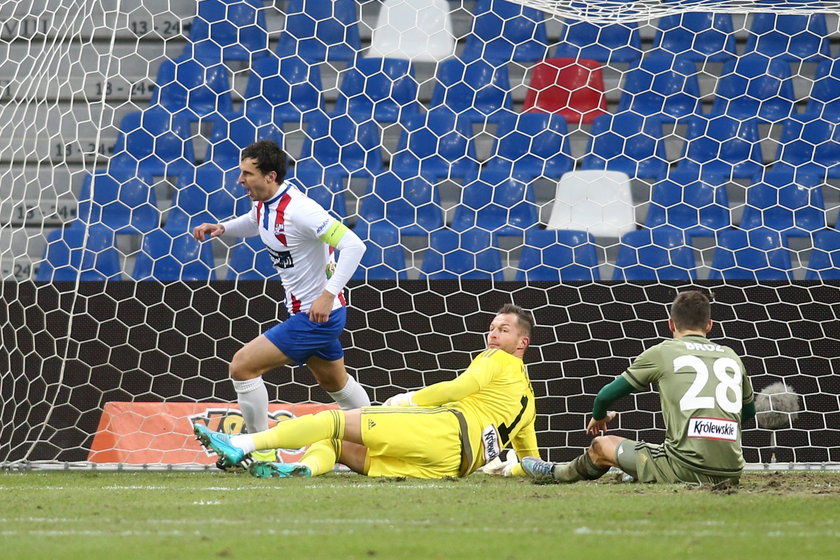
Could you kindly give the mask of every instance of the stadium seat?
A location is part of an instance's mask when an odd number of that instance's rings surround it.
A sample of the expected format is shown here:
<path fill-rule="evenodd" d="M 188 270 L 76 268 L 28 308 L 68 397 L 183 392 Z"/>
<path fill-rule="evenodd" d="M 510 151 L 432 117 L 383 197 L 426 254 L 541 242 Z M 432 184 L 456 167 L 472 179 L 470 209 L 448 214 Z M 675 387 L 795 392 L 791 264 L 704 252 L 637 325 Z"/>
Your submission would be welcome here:
<path fill-rule="evenodd" d="M 815 62 L 831 58 L 825 14 L 817 13 L 802 15 L 767 13 L 753 13 L 744 53 L 758 52 L 769 57 L 778 57 L 786 60 Z"/>
<path fill-rule="evenodd" d="M 351 175 L 372 176 L 384 171 L 380 129 L 376 122 L 370 121 L 358 122 L 348 115 L 317 115 L 310 120 L 303 146 L 301 156 L 296 165 L 295 174 L 308 186 L 312 185 L 309 178 L 314 176 L 316 181 L 319 175 L 332 174 L 347 177 Z"/>
<path fill-rule="evenodd" d="M 246 147 L 259 140 L 274 140 L 279 146 L 283 146 L 283 134 L 281 129 L 272 121 L 270 113 L 262 113 L 255 115 L 234 114 L 228 115 L 212 115 L 208 120 L 212 128 L 209 136 L 207 150 L 204 161 L 213 162 L 225 169 L 238 168 L 241 152 Z"/>
<path fill-rule="evenodd" d="M 144 237 L 142 247 L 137 256 L 132 276 L 136 280 L 183 281 L 202 281 L 215 280 L 214 265 L 211 242 L 199 242 L 192 237 L 190 218 L 178 209 L 170 210 L 165 228 L 149 232 Z"/>
<path fill-rule="evenodd" d="M 797 171 L 790 168 L 782 168 L 758 175 L 747 189 L 746 196 L 746 204 L 740 225 L 741 229 L 748 230 L 760 227 L 764 227 L 782 232 L 786 236 L 810 236 L 813 232 L 826 228 L 826 214 L 822 191 L 823 175 Z"/>
<path fill-rule="evenodd" d="M 583 231 L 542 230 L 533 229 L 526 232 L 524 245 L 521 252 L 516 279 L 520 282 L 547 281 L 553 282 L 600 281 L 597 252 L 592 235 Z"/>
<path fill-rule="evenodd" d="M 273 122 L 279 126 L 286 122 L 299 123 L 306 119 L 313 111 L 324 110 L 321 94 L 323 88 L 319 67 L 293 55 L 282 58 L 272 55 L 254 61 L 244 94 L 243 105 L 243 114 L 256 122 Z"/>
<path fill-rule="evenodd" d="M 646 53 L 639 64 L 628 71 L 619 102 L 618 112 L 630 111 L 643 115 L 654 115 L 666 122 L 678 121 L 694 114 L 703 114 L 700 100 L 699 73 L 694 61 L 684 54 L 674 55 L 660 48 Z"/>
<path fill-rule="evenodd" d="M 502 174 L 522 180 L 527 181 L 540 177 L 558 178 L 572 169 L 573 164 L 567 140 L 568 130 L 565 119 L 560 115 L 545 113 L 528 113 L 516 114 L 512 113 L 499 118 L 495 135 L 496 141 L 489 158 L 484 165 L 484 170 Z"/>
<path fill-rule="evenodd" d="M 530 82 L 527 90 L 522 112 L 539 111 L 561 114 L 570 124 L 578 125 L 582 123 L 589 124 L 597 117 L 605 113 L 607 108 L 601 64 L 593 60 L 564 58 L 553 58 L 537 63 L 532 70 Z"/>
<path fill-rule="evenodd" d="M 665 226 L 630 232 L 622 235 L 613 273 L 613 281 L 681 281 L 690 282 L 696 280 L 696 266 L 693 249 L 686 241 L 685 233 L 678 229 Z"/>
<path fill-rule="evenodd" d="M 167 111 L 181 115 L 192 121 L 213 113 L 232 113 L 232 90 L 230 82 L 230 70 L 222 63 L 204 63 L 186 55 L 175 59 L 167 59 L 162 62 L 157 75 L 156 84 L 150 103 L 150 107 L 161 107 Z"/>
<path fill-rule="evenodd" d="M 512 111 L 511 89 L 507 67 L 504 63 L 490 62 L 480 59 L 468 60 L 453 58 L 439 64 L 430 104 L 430 108 L 446 107 L 461 116 L 477 120 L 483 120 L 497 115 L 503 111 Z"/>
<path fill-rule="evenodd" d="M 287 178 L 309 197 L 335 216 L 343 219 L 348 217 L 345 193 L 348 189 L 347 182 L 350 177 L 358 177 L 351 174 L 336 173 L 328 169 L 313 165 L 296 167 Z"/>
<path fill-rule="evenodd" d="M 813 85 L 803 117 L 821 118 L 833 123 L 840 123 L 840 60 L 835 59 L 822 62 L 817 66 Z"/>
<path fill-rule="evenodd" d="M 359 223 L 354 231 L 365 243 L 366 249 L 359 266 L 353 276 L 353 280 L 403 280 L 407 278 L 405 256 L 405 250 L 400 241 L 400 229 L 389 223 L 382 222 L 375 224 Z"/>
<path fill-rule="evenodd" d="M 358 22 L 357 3 L 353 0 L 289 0 L 285 13 L 285 28 L 279 37 L 277 51 L 281 58 L 292 55 L 299 56 L 309 62 L 340 61 L 353 62 L 361 49 Z"/>
<path fill-rule="evenodd" d="M 474 17 L 471 33 L 467 36 L 466 43 L 462 56 L 468 59 L 481 59 L 497 62 L 531 62 L 540 61 L 546 58 L 548 49 L 548 40 L 544 21 L 545 15 L 543 11 L 502 0 L 478 0 L 473 11 Z"/>
<path fill-rule="evenodd" d="M 457 232 L 447 229 L 436 230 L 430 234 L 429 247 L 426 251 L 421 267 L 420 279 L 492 279 L 496 281 L 503 280 L 501 256 L 492 234 L 482 229 L 475 228 L 464 232 Z"/>
<path fill-rule="evenodd" d="M 361 219 L 374 226 L 383 221 L 398 228 L 402 236 L 426 235 L 444 226 L 444 213 L 438 190 L 433 182 L 423 177 L 404 179 L 392 172 L 387 172 L 372 178 L 371 189 L 359 202 L 359 214 Z"/>
<path fill-rule="evenodd" d="M 160 222 L 160 213 L 157 207 L 156 195 L 152 186 L 140 177 L 117 179 L 103 170 L 85 176 L 80 193 L 77 215 L 81 223 L 93 226 L 104 226 L 118 233 L 134 234 L 147 232 L 157 228 Z"/>
<path fill-rule="evenodd" d="M 590 170 L 588 171 L 573 171 L 565 174 L 559 181 L 548 224 L 548 229 L 575 230 L 584 230 L 597 237 L 617 237 L 636 228 L 634 209 L 630 187 L 630 178 L 623 172 Z"/>
<path fill-rule="evenodd" d="M 233 281 L 260 280 L 272 279 L 279 280 L 276 269 L 273 265 L 269 254 L 259 236 L 241 239 L 231 250 L 228 265 L 227 280 Z"/>
<path fill-rule="evenodd" d="M 586 170 L 605 170 L 622 172 L 633 178 L 661 178 L 667 173 L 668 165 L 665 149 L 664 133 L 661 119 L 655 115 L 644 116 L 631 112 L 602 115 L 595 121 L 590 132 L 591 137 L 586 155 L 583 160 L 582 168 Z"/>
<path fill-rule="evenodd" d="M 824 177 L 836 178 L 840 177 L 840 126 L 817 116 L 810 115 L 786 120 L 783 126 L 778 149 L 776 164 L 773 168 L 790 166 L 800 171 Z"/>
<path fill-rule="evenodd" d="M 715 98 L 710 115 L 725 115 L 738 119 L 749 119 L 757 117 L 766 122 L 776 122 L 787 118 L 795 114 L 795 96 L 789 63 L 781 59 L 771 59 L 760 53 L 752 53 L 743 55 L 732 61 L 726 63 L 723 68 L 715 90 Z"/>
<path fill-rule="evenodd" d="M 686 138 L 679 164 L 676 169 L 681 172 L 693 174 L 700 177 L 735 178 L 751 178 L 764 168 L 757 118 L 742 120 L 726 115 L 705 117 L 694 116 L 689 119 L 686 134 Z"/>
<path fill-rule="evenodd" d="M 817 232 L 814 236 L 813 241 L 813 246 L 808 263 L 805 278 L 807 280 L 835 281 L 840 280 L 840 231 L 829 229 Z"/>
<path fill-rule="evenodd" d="M 47 237 L 47 243 L 42 261 L 37 270 L 36 281 L 41 282 L 74 281 L 101 281 L 121 279 L 121 269 L 119 255 L 115 245 L 114 233 L 112 229 L 100 225 L 86 226 L 77 220 L 50 233 Z"/>
<path fill-rule="evenodd" d="M 660 48 L 675 54 L 684 56 L 693 61 L 725 62 L 737 57 L 735 42 L 734 28 L 731 13 L 697 12 L 686 12 L 660 18 L 657 24 L 652 48 Z"/>
<path fill-rule="evenodd" d="M 374 57 L 407 59 L 417 62 L 437 62 L 453 56 L 455 49 L 455 42 L 448 3 L 444 0 L 383 0 L 372 35 L 371 44 L 367 56 Z"/>
<path fill-rule="evenodd" d="M 682 173 L 675 171 L 669 174 L 667 178 L 654 185 L 651 194 L 651 199 L 645 223 L 646 227 L 659 230 L 663 226 L 679 229 L 689 236 L 710 236 L 717 232 L 731 227 L 731 218 L 726 187 L 719 182 L 705 180 L 694 173 Z"/>
<path fill-rule="evenodd" d="M 250 201 L 244 194 L 244 190 L 235 183 L 238 176 L 238 170 L 222 170 L 215 163 L 209 162 L 198 167 L 196 174 L 196 183 L 178 189 L 172 202 L 173 207 L 177 208 L 192 219 L 216 223 L 226 220 L 250 210 Z"/>
<path fill-rule="evenodd" d="M 474 144 L 472 127 L 469 119 L 460 117 L 447 108 L 441 107 L 422 114 L 409 117 L 404 124 L 405 130 L 401 136 L 396 151 L 392 157 L 390 169 L 403 179 L 421 176 L 431 180 L 454 178 L 474 179 L 478 173 L 478 161 Z"/>
<path fill-rule="evenodd" d="M 417 98 L 418 92 L 418 84 L 414 76 L 410 61 L 402 59 L 376 58 L 361 58 L 356 61 L 355 65 L 342 72 L 338 90 L 338 97 L 334 114 L 348 114 L 358 122 L 363 122 L 371 118 L 380 123 L 390 123 L 401 122 L 410 115 L 420 114 L 420 105 Z"/>
<path fill-rule="evenodd" d="M 643 51 L 638 26 L 636 22 L 609 24 L 598 24 L 570 19 L 565 22 L 559 38 L 559 43 L 552 56 L 560 58 L 589 59 L 610 64 L 615 63 L 628 63 L 636 61 L 640 58 Z"/>
<path fill-rule="evenodd" d="M 536 204 L 533 191 L 528 183 L 511 177 L 507 174 L 483 170 L 478 179 L 464 186 L 460 203 L 456 206 L 451 226 L 454 231 L 467 231 L 473 228 L 480 228 L 498 235 L 521 235 L 527 230 L 538 224 L 538 208 Z"/>
<path fill-rule="evenodd" d="M 265 56 L 269 53 L 268 34 L 262 0 L 198 0 L 197 14 L 190 23 L 189 42 L 196 57 L 203 60 L 240 60 L 249 61 L 256 57 Z"/>
<path fill-rule="evenodd" d="M 790 253 L 784 244 L 782 235 L 777 231 L 766 228 L 759 228 L 747 231 L 740 229 L 722 232 L 717 238 L 717 247 L 714 254 L 708 280 L 746 280 L 755 282 L 774 281 L 788 281 L 792 279 L 792 267 Z"/>

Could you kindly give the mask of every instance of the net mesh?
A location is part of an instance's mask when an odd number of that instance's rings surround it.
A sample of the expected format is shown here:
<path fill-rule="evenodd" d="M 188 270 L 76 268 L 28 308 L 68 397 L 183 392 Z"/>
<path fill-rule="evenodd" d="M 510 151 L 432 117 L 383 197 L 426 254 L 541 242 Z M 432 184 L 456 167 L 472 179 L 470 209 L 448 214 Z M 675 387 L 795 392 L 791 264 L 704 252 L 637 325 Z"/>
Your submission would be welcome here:
<path fill-rule="evenodd" d="M 290 178 L 364 238 L 369 250 L 349 289 L 351 311 L 344 340 L 348 367 L 378 403 L 399 391 L 453 378 L 484 345 L 483 333 L 493 311 L 509 300 L 533 309 L 539 323 L 527 361 L 538 397 L 540 444 L 552 460 L 571 459 L 589 442 L 582 431 L 595 394 L 645 348 L 667 336 L 667 307 L 677 288 L 700 285 L 717 293 L 715 337 L 741 353 L 757 390 L 780 381 L 801 395 L 801 410 L 779 429 L 748 429 L 744 439 L 748 462 L 838 462 L 837 281 L 840 277 L 838 99 L 840 68 L 835 62 L 839 21 L 832 3 L 658 2 L 603 3 L 412 0 L 360 1 L 163 0 L 74 2 L 43 0 L 0 5 L 0 263 L 3 303 L 0 307 L 0 461 L 88 461 L 108 403 L 235 402 L 226 367 L 236 349 L 281 318 L 282 291 L 266 256 L 252 240 L 229 239 L 198 245 L 187 233 L 193 225 L 241 214 L 249 207 L 236 183 L 240 149 L 258 138 L 275 138 L 290 154 Z M 654 442 L 664 437 L 655 392 L 624 401 L 618 434 Z M 329 402 L 304 367 L 268 373 L 272 401 Z M 155 450 L 154 428 L 138 427 Z"/>

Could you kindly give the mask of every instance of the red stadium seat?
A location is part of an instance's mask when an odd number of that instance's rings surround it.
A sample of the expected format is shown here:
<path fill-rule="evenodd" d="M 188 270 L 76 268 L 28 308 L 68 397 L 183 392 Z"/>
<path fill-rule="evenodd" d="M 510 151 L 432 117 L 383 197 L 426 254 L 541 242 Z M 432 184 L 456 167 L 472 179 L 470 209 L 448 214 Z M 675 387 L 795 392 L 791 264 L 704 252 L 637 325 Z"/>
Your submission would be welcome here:
<path fill-rule="evenodd" d="M 593 60 L 566 58 L 552 58 L 539 63 L 533 69 L 531 80 L 524 103 L 523 112 L 540 112 L 559 113 L 570 123 L 578 124 L 582 122 L 588 124 L 606 111 L 606 99 L 604 93 L 604 81 L 600 63 Z"/>

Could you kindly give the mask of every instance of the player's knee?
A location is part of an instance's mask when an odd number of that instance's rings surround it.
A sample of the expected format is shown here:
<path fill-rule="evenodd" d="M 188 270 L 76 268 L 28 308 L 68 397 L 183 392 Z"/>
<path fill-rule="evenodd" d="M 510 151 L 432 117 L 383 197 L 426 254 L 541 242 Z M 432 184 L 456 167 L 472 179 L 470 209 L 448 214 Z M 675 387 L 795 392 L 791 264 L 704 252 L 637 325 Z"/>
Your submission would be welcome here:
<path fill-rule="evenodd" d="M 242 381 L 254 378 L 259 374 L 255 375 L 251 368 L 247 367 L 247 361 L 241 349 L 234 356 L 229 365 L 229 374 L 230 378 L 236 381 Z"/>
<path fill-rule="evenodd" d="M 605 436 L 596 436 L 592 441 L 589 448 L 589 454 L 593 461 L 597 463 L 598 461 L 606 458 L 605 451 L 608 441 Z"/>

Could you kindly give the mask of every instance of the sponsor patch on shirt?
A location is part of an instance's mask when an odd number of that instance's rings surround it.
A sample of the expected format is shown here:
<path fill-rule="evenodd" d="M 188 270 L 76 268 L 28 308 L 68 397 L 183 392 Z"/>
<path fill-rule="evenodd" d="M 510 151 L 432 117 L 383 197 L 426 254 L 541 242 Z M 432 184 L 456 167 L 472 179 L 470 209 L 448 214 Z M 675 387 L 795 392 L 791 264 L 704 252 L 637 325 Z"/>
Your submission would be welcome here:
<path fill-rule="evenodd" d="M 689 438 L 713 439 L 715 440 L 736 441 L 738 434 L 738 422 L 731 420 L 697 417 L 689 420 L 688 435 Z"/>
<path fill-rule="evenodd" d="M 316 229 L 316 235 L 321 236 L 326 230 L 330 222 L 330 220 L 324 220 Z"/>
<path fill-rule="evenodd" d="M 495 426 L 491 424 L 484 429 L 482 433 L 482 441 L 484 445 L 484 449 L 485 463 L 489 463 L 500 455 L 501 451 L 498 432 Z"/>

